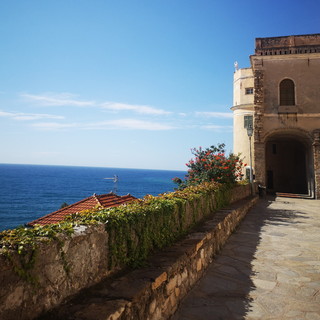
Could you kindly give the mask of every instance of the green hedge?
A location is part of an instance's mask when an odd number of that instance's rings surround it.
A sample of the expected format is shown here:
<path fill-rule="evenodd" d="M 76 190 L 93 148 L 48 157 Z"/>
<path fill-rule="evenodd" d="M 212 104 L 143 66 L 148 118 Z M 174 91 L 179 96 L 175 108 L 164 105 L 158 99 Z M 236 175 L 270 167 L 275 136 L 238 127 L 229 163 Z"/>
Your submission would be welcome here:
<path fill-rule="evenodd" d="M 152 196 L 147 196 L 141 200 L 135 201 L 124 206 L 100 210 L 84 212 L 70 219 L 76 219 L 77 223 L 84 224 L 100 222 L 105 224 L 106 229 L 109 235 L 109 268 L 120 267 L 126 265 L 134 267 L 139 266 L 154 249 L 161 249 L 168 246 L 187 233 L 190 228 L 206 216 L 218 209 L 228 204 L 230 200 L 231 188 L 225 185 L 221 185 L 216 183 L 204 183 L 201 185 L 190 187 L 183 190 L 165 194 L 156 197 Z"/>
<path fill-rule="evenodd" d="M 128 204 L 113 208 L 88 210 L 69 217 L 63 223 L 44 226 L 37 225 L 33 228 L 19 228 L 4 231 L 0 233 L 0 252 L 10 258 L 10 252 L 17 251 L 23 262 L 28 261 L 34 263 L 34 259 L 29 258 L 34 257 L 38 244 L 42 242 L 58 241 L 59 247 L 62 248 L 61 238 L 58 234 L 71 235 L 75 227 L 81 225 L 104 224 L 109 236 L 108 243 L 109 268 L 122 267 L 126 265 L 134 267 L 139 266 L 153 250 L 163 248 L 173 243 L 183 235 L 187 233 L 190 228 L 206 216 L 229 203 L 231 192 L 230 186 L 213 183 L 204 183 L 200 185 L 189 187 L 183 190 L 164 194 L 157 197 L 147 196 L 140 200 L 134 201 Z M 28 262 L 28 269 L 32 267 Z M 64 252 L 60 252 L 63 258 Z"/>

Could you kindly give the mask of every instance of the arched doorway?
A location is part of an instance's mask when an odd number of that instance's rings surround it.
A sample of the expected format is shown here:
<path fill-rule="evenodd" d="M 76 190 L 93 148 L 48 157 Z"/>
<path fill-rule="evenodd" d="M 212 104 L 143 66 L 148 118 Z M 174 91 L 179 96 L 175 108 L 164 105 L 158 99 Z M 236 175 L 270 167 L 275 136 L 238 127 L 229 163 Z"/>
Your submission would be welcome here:
<path fill-rule="evenodd" d="M 295 136 L 288 134 L 277 134 L 268 138 L 268 139 L 265 145 L 266 150 L 266 181 L 268 192 L 278 192 L 309 195 L 309 196 L 313 195 L 313 180 L 312 157 L 310 156 L 311 146 L 308 144 L 306 139 L 304 139 L 300 136 Z"/>

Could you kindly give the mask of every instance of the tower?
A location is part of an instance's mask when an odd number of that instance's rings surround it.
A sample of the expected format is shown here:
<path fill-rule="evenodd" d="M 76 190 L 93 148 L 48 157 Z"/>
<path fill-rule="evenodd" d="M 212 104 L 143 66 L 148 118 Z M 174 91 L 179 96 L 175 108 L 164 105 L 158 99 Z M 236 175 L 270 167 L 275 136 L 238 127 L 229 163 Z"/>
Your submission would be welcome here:
<path fill-rule="evenodd" d="M 233 136 L 233 152 L 236 154 L 240 153 L 243 160 L 246 164 L 245 178 L 249 179 L 250 161 L 250 142 L 252 148 L 252 142 L 249 141 L 247 130 L 250 126 L 253 127 L 254 105 L 254 82 L 253 73 L 251 68 L 244 68 L 242 69 L 236 69 L 234 73 L 233 96 L 233 107 L 231 108 L 233 111 L 233 129 L 234 127 Z"/>

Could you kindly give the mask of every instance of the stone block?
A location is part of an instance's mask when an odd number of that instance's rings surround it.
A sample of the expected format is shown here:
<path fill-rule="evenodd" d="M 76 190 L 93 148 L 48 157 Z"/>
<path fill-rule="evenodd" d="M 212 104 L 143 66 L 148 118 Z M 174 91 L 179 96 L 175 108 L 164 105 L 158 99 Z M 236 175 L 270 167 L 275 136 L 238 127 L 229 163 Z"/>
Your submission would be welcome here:
<path fill-rule="evenodd" d="M 149 309 L 149 313 L 152 315 L 155 311 L 157 305 L 157 301 L 154 299 L 150 304 Z"/>
<path fill-rule="evenodd" d="M 175 276 L 171 279 L 169 281 L 166 287 L 166 291 L 169 296 L 177 285 L 177 281 L 178 277 L 177 275 Z"/>
<path fill-rule="evenodd" d="M 152 284 L 152 289 L 155 290 L 160 286 L 167 280 L 167 273 L 165 272 L 163 272 L 160 276 L 156 278 Z"/>
<path fill-rule="evenodd" d="M 197 272 L 201 271 L 202 267 L 202 260 L 200 257 L 197 261 L 196 268 Z"/>

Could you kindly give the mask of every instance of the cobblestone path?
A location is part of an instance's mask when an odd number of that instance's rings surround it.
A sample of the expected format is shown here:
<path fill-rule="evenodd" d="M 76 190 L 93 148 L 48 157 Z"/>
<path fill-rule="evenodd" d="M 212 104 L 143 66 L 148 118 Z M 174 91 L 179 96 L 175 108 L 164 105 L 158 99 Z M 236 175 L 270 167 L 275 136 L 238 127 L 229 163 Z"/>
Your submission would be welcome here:
<path fill-rule="evenodd" d="M 205 275 L 182 302 L 172 320 L 214 320 L 218 319 L 227 320 L 237 319 L 248 320 L 264 319 L 285 320 L 320 320 L 320 200 L 295 199 L 287 198 L 259 200 L 257 205 L 250 211 L 238 229 L 230 238 L 225 246 L 208 269 Z"/>

